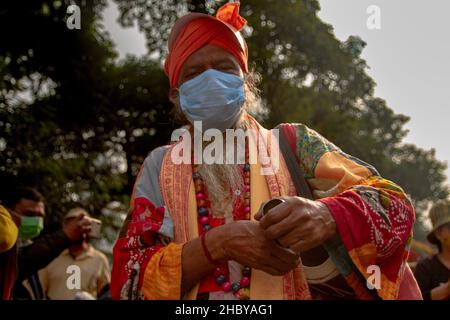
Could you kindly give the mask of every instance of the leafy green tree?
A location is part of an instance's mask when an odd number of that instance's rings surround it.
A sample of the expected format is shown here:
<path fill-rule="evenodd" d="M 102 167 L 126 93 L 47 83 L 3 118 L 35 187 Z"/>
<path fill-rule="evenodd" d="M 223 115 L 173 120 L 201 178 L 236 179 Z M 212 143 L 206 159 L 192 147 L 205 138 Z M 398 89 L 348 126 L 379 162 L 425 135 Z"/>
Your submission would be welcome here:
<path fill-rule="evenodd" d="M 96 114 L 104 105 L 105 97 L 101 94 L 104 77 L 113 66 L 114 52 L 111 43 L 97 25 L 99 13 L 104 7 L 104 1 L 91 1 L 84 6 L 81 30 L 69 30 L 66 25 L 68 3 L 57 1 L 2 1 L 0 13 L 0 26 L 2 41 L 0 49 L 2 82 L 0 88 L 0 135 L 3 147 L 0 157 L 0 172 L 3 177 L 14 176 L 17 183 L 36 186 L 46 195 L 49 217 L 60 215 L 72 202 L 91 203 L 96 202 L 101 207 L 106 201 L 104 185 L 108 185 L 107 192 L 121 187 L 121 182 L 113 176 L 108 178 L 110 164 L 98 162 L 98 157 L 107 150 L 101 142 L 91 138 L 94 131 L 101 138 L 101 130 L 91 124 L 99 120 Z M 11 187 L 8 182 L 1 186 L 7 189 Z"/>
<path fill-rule="evenodd" d="M 5 1 L 1 3 L 0 20 L 2 43 L 0 50 L 0 67 L 2 76 L 0 82 L 0 172 L 2 193 L 7 196 L 7 191 L 15 184 L 36 186 L 46 197 L 47 211 L 50 219 L 58 220 L 71 205 L 80 204 L 89 208 L 94 215 L 100 215 L 102 208 L 112 200 L 127 203 L 137 168 L 147 152 L 157 145 L 166 143 L 173 125 L 166 113 L 169 109 L 166 93 L 168 89 L 167 82 L 158 62 L 147 59 L 137 60 L 133 57 L 116 65 L 113 44 L 99 23 L 101 13 L 105 6 L 105 1 L 79 1 L 82 13 L 81 30 L 69 30 L 66 25 L 68 2 L 54 1 L 35 1 L 31 5 L 26 1 Z"/>

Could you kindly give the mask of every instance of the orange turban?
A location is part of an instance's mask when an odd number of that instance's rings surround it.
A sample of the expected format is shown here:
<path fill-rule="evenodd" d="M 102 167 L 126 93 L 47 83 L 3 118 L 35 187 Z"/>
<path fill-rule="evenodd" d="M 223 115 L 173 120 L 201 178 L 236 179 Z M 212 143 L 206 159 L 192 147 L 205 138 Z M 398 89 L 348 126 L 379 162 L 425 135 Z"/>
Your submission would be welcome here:
<path fill-rule="evenodd" d="M 247 21 L 239 15 L 239 2 L 227 3 L 218 10 L 215 17 L 199 13 L 191 13 L 179 19 L 174 26 L 169 37 L 169 54 L 166 60 L 164 68 L 166 73 L 169 78 L 171 87 L 177 87 L 178 81 L 182 66 L 191 54 L 208 44 L 215 45 L 224 49 L 234 55 L 238 61 L 244 73 L 248 72 L 248 51 L 246 43 L 239 30 L 245 25 Z"/>

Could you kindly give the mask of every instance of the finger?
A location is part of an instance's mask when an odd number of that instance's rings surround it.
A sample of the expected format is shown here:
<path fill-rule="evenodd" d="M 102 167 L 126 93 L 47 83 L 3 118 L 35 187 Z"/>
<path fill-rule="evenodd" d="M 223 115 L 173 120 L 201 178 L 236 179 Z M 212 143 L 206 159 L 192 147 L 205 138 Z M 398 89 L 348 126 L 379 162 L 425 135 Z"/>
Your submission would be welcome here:
<path fill-rule="evenodd" d="M 264 229 L 264 235 L 267 239 L 276 240 L 293 231 L 296 227 L 296 225 L 292 223 L 289 223 L 286 219 L 274 225 L 269 226 L 265 231 Z"/>
<path fill-rule="evenodd" d="M 311 221 L 307 221 L 305 223 L 301 224 L 300 224 L 295 228 L 286 233 L 285 233 L 279 237 L 277 237 L 277 240 L 281 247 L 288 248 L 290 247 L 294 244 L 303 239 L 311 239 L 313 236 L 314 230 L 313 225 Z"/>
<path fill-rule="evenodd" d="M 290 249 L 297 253 L 301 253 L 309 250 L 313 248 L 317 247 L 317 244 L 311 241 L 306 239 L 302 239 L 293 245 L 290 246 Z"/>
<path fill-rule="evenodd" d="M 295 229 L 293 232 L 289 232 L 289 233 L 283 236 L 277 240 L 281 247 L 285 248 L 289 248 L 301 240 L 305 239 L 305 236 L 294 231 L 296 231 Z"/>
<path fill-rule="evenodd" d="M 264 215 L 266 213 L 272 208 L 273 208 L 278 205 L 282 202 L 287 201 L 283 198 L 285 197 L 276 197 L 278 198 L 273 198 L 269 200 L 262 203 L 255 217 L 258 220 L 260 220 Z"/>
<path fill-rule="evenodd" d="M 281 246 L 276 246 L 272 252 L 271 250 L 271 255 L 275 257 L 285 263 L 290 264 L 295 264 L 298 259 L 299 261 L 299 254 L 295 253 L 293 250 L 280 247 Z"/>
<path fill-rule="evenodd" d="M 254 215 L 255 220 L 260 221 L 260 220 L 263 216 L 264 215 L 263 210 L 263 209 L 265 205 L 268 201 L 263 202 L 260 206 L 260 207 L 258 211 L 255 215 L 255 217 Z"/>
<path fill-rule="evenodd" d="M 266 201 L 261 204 L 259 209 L 256 215 L 255 216 L 255 220 L 259 221 L 264 215 L 268 211 L 275 206 L 279 205 L 281 203 L 277 201 L 274 200 L 279 200 L 283 199 L 285 201 L 282 196 L 277 198 L 274 198 L 270 200 Z"/>
<path fill-rule="evenodd" d="M 292 209 L 292 205 L 288 202 L 284 202 L 271 209 L 261 218 L 260 223 L 260 227 L 264 229 L 266 229 L 270 226 L 277 223 L 287 217 L 290 213 Z"/>
<path fill-rule="evenodd" d="M 279 239 L 291 232 L 302 232 L 304 227 L 304 226 L 308 224 L 309 216 L 301 211 L 296 210 L 294 215 L 292 211 L 291 214 L 284 219 L 270 226 L 264 231 L 264 235 L 269 239 Z"/>
<path fill-rule="evenodd" d="M 79 225 L 83 227 L 86 226 L 90 226 L 92 224 L 90 220 L 83 220 L 79 222 Z"/>

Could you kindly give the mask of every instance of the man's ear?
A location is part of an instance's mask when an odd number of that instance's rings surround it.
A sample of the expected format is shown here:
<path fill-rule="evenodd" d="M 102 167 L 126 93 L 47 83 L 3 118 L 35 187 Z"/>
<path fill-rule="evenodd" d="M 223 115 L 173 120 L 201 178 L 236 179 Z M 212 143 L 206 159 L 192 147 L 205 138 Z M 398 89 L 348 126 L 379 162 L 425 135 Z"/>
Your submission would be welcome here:
<path fill-rule="evenodd" d="M 169 100 L 175 105 L 179 105 L 179 93 L 178 88 L 170 88 L 169 93 Z"/>

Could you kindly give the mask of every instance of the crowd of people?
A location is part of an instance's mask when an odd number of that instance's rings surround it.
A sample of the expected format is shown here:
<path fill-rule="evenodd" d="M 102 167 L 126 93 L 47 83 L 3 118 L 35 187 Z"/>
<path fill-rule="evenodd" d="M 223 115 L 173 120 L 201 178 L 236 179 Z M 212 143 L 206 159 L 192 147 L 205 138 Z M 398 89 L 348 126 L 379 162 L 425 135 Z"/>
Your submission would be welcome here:
<path fill-rule="evenodd" d="M 16 188 L 7 199 L 3 199 L 0 209 L 0 293 L 3 300 L 14 299 L 18 300 L 37 299 L 109 299 L 110 271 L 108 260 L 104 254 L 96 249 L 90 244 L 91 220 L 86 210 L 77 207 L 70 210 L 65 217 L 60 230 L 40 236 L 44 227 L 45 207 L 44 198 L 35 188 Z M 73 285 L 69 285 L 67 280 L 72 274 L 73 278 Z M 75 272 L 71 273 L 71 266 L 75 266 Z"/>

